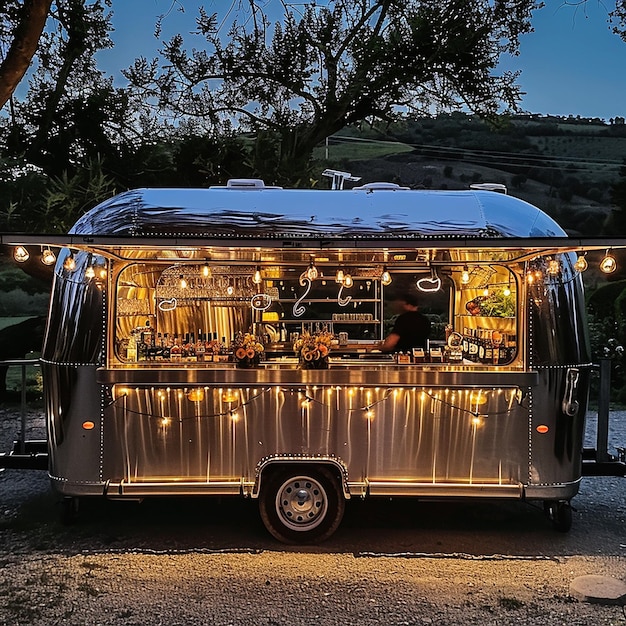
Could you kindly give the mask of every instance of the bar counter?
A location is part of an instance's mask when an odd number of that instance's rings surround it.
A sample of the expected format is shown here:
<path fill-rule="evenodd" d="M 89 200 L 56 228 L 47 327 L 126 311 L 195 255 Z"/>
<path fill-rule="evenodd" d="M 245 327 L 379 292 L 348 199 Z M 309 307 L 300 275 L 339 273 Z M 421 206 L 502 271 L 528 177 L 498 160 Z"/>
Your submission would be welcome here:
<path fill-rule="evenodd" d="M 278 360 L 261 362 L 256 368 L 238 368 L 235 363 L 187 363 L 176 366 L 170 364 L 142 362 L 98 369 L 97 381 L 102 384 L 143 385 L 174 385 L 248 387 L 277 385 L 295 387 L 310 385 L 330 386 L 407 387 L 453 387 L 464 386 L 489 387 L 532 387 L 538 383 L 538 372 L 518 370 L 508 367 L 484 367 L 473 365 L 454 365 L 447 363 L 429 363 L 400 365 L 388 360 L 331 359 L 329 369 L 300 369 L 296 358 L 283 358 Z"/>

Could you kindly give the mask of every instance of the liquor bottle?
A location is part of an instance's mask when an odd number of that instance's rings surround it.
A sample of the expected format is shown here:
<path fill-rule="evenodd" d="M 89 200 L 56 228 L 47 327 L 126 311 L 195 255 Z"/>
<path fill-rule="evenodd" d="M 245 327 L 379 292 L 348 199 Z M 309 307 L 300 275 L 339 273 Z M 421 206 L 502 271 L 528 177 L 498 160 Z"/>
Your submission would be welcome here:
<path fill-rule="evenodd" d="M 179 338 L 176 334 L 174 337 L 173 344 L 170 350 L 170 357 L 172 362 L 180 362 L 182 359 L 182 349 Z"/>
<path fill-rule="evenodd" d="M 200 329 L 198 332 L 198 338 L 195 349 L 196 358 L 198 362 L 205 362 L 206 348 L 205 342 Z"/>
<path fill-rule="evenodd" d="M 133 329 L 130 335 L 127 348 L 127 360 L 131 362 L 137 362 L 137 345 L 135 335 L 135 330 Z"/>

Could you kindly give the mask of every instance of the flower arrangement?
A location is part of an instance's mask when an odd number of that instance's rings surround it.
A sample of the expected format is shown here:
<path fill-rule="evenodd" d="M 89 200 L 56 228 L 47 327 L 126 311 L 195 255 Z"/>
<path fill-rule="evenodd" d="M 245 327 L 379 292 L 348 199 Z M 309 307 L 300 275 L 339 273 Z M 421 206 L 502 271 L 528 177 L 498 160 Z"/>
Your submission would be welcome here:
<path fill-rule="evenodd" d="M 305 332 L 294 342 L 294 350 L 299 357 L 300 361 L 300 366 L 304 369 L 324 369 L 328 367 L 328 357 L 330 350 L 331 343 L 334 337 L 333 334 L 327 331 L 322 331 L 312 334 Z"/>
<path fill-rule="evenodd" d="M 233 346 L 235 359 L 239 367 L 254 367 L 258 365 L 260 361 L 261 355 L 264 351 L 264 346 L 261 344 L 256 335 L 248 333 L 238 332 L 234 339 Z"/>

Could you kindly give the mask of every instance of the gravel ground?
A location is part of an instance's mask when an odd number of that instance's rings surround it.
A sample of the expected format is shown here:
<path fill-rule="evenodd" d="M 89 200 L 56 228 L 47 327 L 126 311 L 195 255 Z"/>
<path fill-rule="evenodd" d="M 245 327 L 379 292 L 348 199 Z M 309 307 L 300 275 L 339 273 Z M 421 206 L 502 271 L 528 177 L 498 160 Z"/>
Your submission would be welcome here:
<path fill-rule="evenodd" d="M 586 478 L 575 503 L 574 527 L 569 535 L 554 533 L 538 510 L 515 502 L 490 506 L 478 503 L 424 505 L 410 500 L 351 502 L 340 531 L 324 545 L 305 548 L 286 547 L 271 540 L 258 519 L 255 503 L 239 499 L 209 500 L 158 499 L 139 505 L 100 501 L 86 504 L 83 521 L 72 527 L 61 526 L 45 472 L 0 472 L 0 624 L 47 626 L 52 624 L 85 625 L 285 625 L 289 624 L 368 625 L 476 624 L 485 625 L 626 625 L 624 607 L 577 602 L 570 595 L 570 582 L 579 575 L 598 574 L 626 581 L 626 479 Z M 15 432 L 16 412 L 0 408 L 0 450 L 6 450 Z M 618 427 L 611 431 L 611 447 L 626 444 L 626 413 L 615 416 Z M 29 436 L 42 436 L 43 419 L 34 411 Z M 593 434 L 594 416 L 589 416 L 590 438 Z"/>

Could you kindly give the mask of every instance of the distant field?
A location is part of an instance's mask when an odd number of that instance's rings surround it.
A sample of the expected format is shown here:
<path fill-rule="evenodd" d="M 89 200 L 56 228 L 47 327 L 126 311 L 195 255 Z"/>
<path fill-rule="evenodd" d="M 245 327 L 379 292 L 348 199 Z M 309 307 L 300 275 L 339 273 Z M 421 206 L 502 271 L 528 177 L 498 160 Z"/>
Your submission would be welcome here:
<path fill-rule="evenodd" d="M 344 159 L 355 160 L 363 160 L 379 158 L 395 154 L 410 152 L 414 149 L 409 145 L 397 142 L 388 142 L 361 140 L 349 140 L 345 141 L 340 139 L 331 138 L 328 148 L 328 156 L 330 160 L 340 160 Z M 314 158 L 319 159 L 325 159 L 326 147 L 318 147 L 314 152 Z"/>
<path fill-rule="evenodd" d="M 32 318 L 33 316 L 23 316 L 19 317 L 18 316 L 14 317 L 0 317 L 0 331 L 7 327 L 17 324 Z"/>

